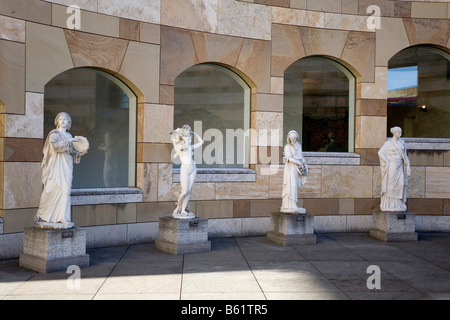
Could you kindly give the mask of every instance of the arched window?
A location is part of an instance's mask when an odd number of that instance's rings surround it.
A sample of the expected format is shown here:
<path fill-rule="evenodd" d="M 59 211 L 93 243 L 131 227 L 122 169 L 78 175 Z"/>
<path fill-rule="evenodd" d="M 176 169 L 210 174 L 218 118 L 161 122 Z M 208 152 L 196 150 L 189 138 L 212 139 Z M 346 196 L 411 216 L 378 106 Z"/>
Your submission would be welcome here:
<path fill-rule="evenodd" d="M 297 61 L 287 68 L 284 74 L 284 116 L 283 120 L 284 136 L 291 130 L 295 130 L 299 133 L 303 151 L 328 152 L 354 152 L 354 116 L 355 94 L 355 77 L 342 65 L 330 59 L 321 57 L 307 57 Z"/>
<path fill-rule="evenodd" d="M 178 128 L 186 124 L 190 125 L 193 131 L 201 135 L 205 143 L 202 148 L 197 149 L 194 154 L 194 160 L 199 168 L 244 168 L 249 166 L 250 148 L 249 132 L 250 124 L 250 101 L 251 97 L 250 88 L 242 78 L 232 71 L 224 67 L 213 64 L 200 64 L 187 69 L 175 79 L 174 128 Z"/>
<path fill-rule="evenodd" d="M 442 50 L 432 47 L 420 45 L 403 49 L 388 61 L 388 90 L 387 113 L 387 136 L 390 136 L 389 129 L 395 126 L 400 126 L 404 137 L 437 138 L 450 138 L 450 109 L 449 105 L 450 97 L 450 55 Z"/>
<path fill-rule="evenodd" d="M 55 116 L 62 111 L 66 112 L 72 117 L 72 127 L 70 131 L 74 135 L 86 136 L 90 144 L 89 152 L 82 159 L 80 164 L 74 165 L 73 189 L 127 187 L 135 187 L 136 155 L 136 119 L 137 99 L 133 92 L 121 81 L 105 72 L 89 68 L 77 68 L 61 73 L 46 84 L 44 95 L 44 131 L 45 137 L 55 127 L 54 122 Z"/>

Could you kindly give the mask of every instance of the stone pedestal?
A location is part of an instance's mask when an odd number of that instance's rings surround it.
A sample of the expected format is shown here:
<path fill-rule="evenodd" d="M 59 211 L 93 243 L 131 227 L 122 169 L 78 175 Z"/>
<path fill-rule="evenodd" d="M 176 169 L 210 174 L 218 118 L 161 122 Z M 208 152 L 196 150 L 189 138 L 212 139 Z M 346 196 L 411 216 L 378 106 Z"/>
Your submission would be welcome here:
<path fill-rule="evenodd" d="M 301 245 L 316 244 L 316 236 L 314 233 L 314 216 L 307 214 L 289 214 L 277 212 L 275 213 L 271 213 L 271 229 L 267 234 L 267 239 L 272 242 L 282 245 Z"/>
<path fill-rule="evenodd" d="M 373 215 L 373 227 L 370 231 L 370 237 L 386 242 L 395 241 L 417 241 L 419 235 L 415 231 L 415 214 L 410 212 L 389 212 L 378 210 L 374 210 Z"/>
<path fill-rule="evenodd" d="M 208 219 L 201 218 L 185 219 L 177 219 L 170 217 L 161 217 L 159 220 L 159 228 L 158 237 L 155 242 L 156 249 L 173 255 L 189 253 L 209 252 L 211 248 L 211 243 L 208 239 Z"/>
<path fill-rule="evenodd" d="M 25 228 L 24 233 L 24 248 L 22 253 L 19 258 L 19 266 L 43 273 L 49 273 L 59 271 L 66 271 L 69 266 L 75 265 L 81 268 L 89 267 L 90 263 L 90 258 L 86 251 L 86 230 L 77 228 L 62 230 L 53 230 L 33 228 Z"/>

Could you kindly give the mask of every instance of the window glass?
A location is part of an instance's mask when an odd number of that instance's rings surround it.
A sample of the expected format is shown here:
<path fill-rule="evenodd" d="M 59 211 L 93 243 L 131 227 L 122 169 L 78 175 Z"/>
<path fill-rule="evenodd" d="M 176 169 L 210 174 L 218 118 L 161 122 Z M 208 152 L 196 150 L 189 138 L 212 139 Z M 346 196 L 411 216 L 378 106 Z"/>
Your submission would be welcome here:
<path fill-rule="evenodd" d="M 179 128 L 186 124 L 190 125 L 192 130 L 201 136 L 205 142 L 202 148 L 195 150 L 194 159 L 198 168 L 239 168 L 248 167 L 249 159 L 250 93 L 250 88 L 238 75 L 226 68 L 211 64 L 200 64 L 186 70 L 175 79 L 175 87 L 174 129 Z M 175 161 L 174 166 L 180 166 Z"/>
<path fill-rule="evenodd" d="M 387 136 L 391 136 L 389 131 L 391 127 L 398 126 L 402 128 L 403 137 L 440 138 L 450 138 L 450 128 L 448 124 L 450 119 L 450 110 L 448 103 L 450 96 L 450 65 L 447 54 L 438 49 L 424 46 L 417 46 L 408 48 L 398 53 L 389 61 L 388 70 L 387 129 Z"/>
<path fill-rule="evenodd" d="M 308 57 L 299 60 L 286 69 L 284 76 L 284 137 L 291 130 L 295 130 L 299 133 L 302 145 L 303 151 L 336 152 L 353 152 L 354 144 L 354 78 L 349 71 L 339 64 L 329 59 L 318 57 Z"/>
<path fill-rule="evenodd" d="M 55 128 L 54 120 L 56 115 L 62 111 L 66 112 L 72 117 L 72 125 L 69 132 L 74 136 L 78 135 L 86 137 L 89 141 L 90 145 L 89 153 L 82 157 L 80 164 L 74 165 L 73 189 L 135 186 L 136 120 L 136 97 L 127 86 L 114 77 L 104 72 L 87 68 L 79 68 L 70 70 L 60 74 L 46 84 L 44 98 L 44 134 L 46 138 L 48 133 Z"/>

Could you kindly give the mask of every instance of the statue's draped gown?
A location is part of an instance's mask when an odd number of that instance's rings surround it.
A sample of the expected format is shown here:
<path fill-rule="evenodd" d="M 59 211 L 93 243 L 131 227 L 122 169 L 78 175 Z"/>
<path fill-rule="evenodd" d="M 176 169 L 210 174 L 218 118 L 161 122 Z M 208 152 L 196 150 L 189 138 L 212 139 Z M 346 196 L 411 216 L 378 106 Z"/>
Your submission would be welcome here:
<path fill-rule="evenodd" d="M 50 223 L 57 223 L 61 221 L 71 221 L 71 207 L 70 198 L 73 175 L 73 165 L 74 161 L 72 145 L 68 139 L 72 138 L 71 134 L 67 132 L 61 132 L 56 129 L 50 132 L 45 142 L 43 150 L 44 156 L 41 164 L 42 182 L 44 186 L 35 220 L 39 220 Z"/>
<path fill-rule="evenodd" d="M 380 161 L 381 177 L 382 175 L 381 186 L 381 200 L 380 207 L 382 211 L 406 211 L 406 200 L 407 176 L 406 169 L 407 163 L 406 146 L 403 140 L 389 140 L 382 146 L 378 153 Z"/>

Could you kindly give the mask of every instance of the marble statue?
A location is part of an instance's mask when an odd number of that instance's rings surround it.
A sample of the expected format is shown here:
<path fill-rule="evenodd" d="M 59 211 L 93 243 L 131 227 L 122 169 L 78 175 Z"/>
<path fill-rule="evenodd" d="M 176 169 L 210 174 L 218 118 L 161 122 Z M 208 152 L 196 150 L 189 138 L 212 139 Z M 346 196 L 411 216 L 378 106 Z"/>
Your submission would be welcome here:
<path fill-rule="evenodd" d="M 74 227 L 74 223 L 71 220 L 71 205 L 70 198 L 73 175 L 73 163 L 79 163 L 82 156 L 88 152 L 89 144 L 86 138 L 78 136 L 73 137 L 68 131 L 71 127 L 72 121 L 70 115 L 62 111 L 56 116 L 55 121 L 56 128 L 49 133 L 45 142 L 43 150 L 43 159 L 41 165 L 41 180 L 44 186 L 41 196 L 38 210 L 35 217 L 35 227 L 45 229 L 69 229 Z"/>
<path fill-rule="evenodd" d="M 402 129 L 399 127 L 394 127 L 390 129 L 393 137 L 384 143 L 378 152 L 382 179 L 381 180 L 381 196 L 380 211 L 400 212 L 406 212 L 407 210 L 406 206 L 408 177 L 411 174 L 410 163 L 407 155 L 405 142 L 400 138 L 402 134 Z"/>
<path fill-rule="evenodd" d="M 279 212 L 293 214 L 306 214 L 306 209 L 297 207 L 298 197 L 298 191 L 301 186 L 306 183 L 306 178 L 308 170 L 304 157 L 303 157 L 301 144 L 298 142 L 299 134 L 293 130 L 287 134 L 287 143 L 284 149 L 284 156 L 285 160 L 283 180 L 282 201 L 282 205 Z"/>
<path fill-rule="evenodd" d="M 173 211 L 172 218 L 185 219 L 195 218 L 195 216 L 188 208 L 188 204 L 192 188 L 194 184 L 197 171 L 195 163 L 193 159 L 193 153 L 194 149 L 201 147 L 204 143 L 201 137 L 196 133 L 192 131 L 190 125 L 184 125 L 184 126 L 173 131 L 171 137 L 175 152 L 173 159 L 179 157 L 181 162 L 180 173 L 180 192 L 177 203 L 177 208 Z M 194 135 L 197 137 L 198 141 L 196 144 L 192 144 Z"/>

